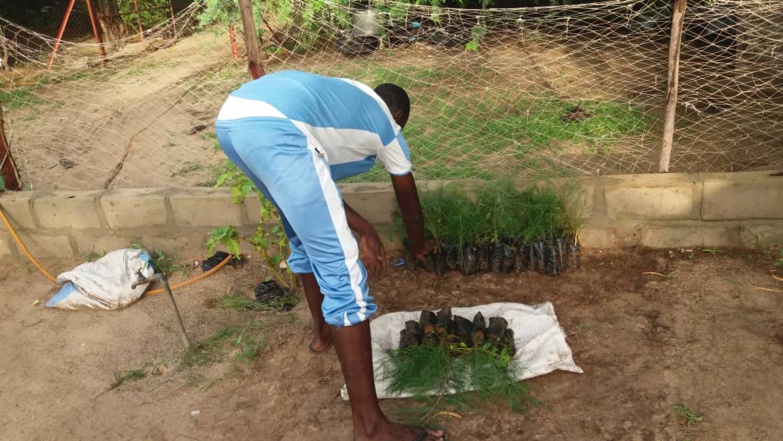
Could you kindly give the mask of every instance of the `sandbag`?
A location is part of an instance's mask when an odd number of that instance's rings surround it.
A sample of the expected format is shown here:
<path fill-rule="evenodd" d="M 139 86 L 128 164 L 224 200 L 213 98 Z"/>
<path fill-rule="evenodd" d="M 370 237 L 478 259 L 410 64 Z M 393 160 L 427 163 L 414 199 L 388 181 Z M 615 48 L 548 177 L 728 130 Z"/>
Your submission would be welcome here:
<path fill-rule="evenodd" d="M 46 307 L 53 308 L 76 310 L 81 309 L 98 309 L 111 310 L 123 308 L 138 300 L 145 292 L 149 284 L 142 284 L 134 288 L 130 287 L 137 280 L 139 271 L 144 277 L 151 277 L 154 273 L 148 252 L 142 249 L 121 249 L 109 253 L 96 261 L 82 264 L 70 271 L 62 273 L 57 278 L 57 282 L 63 286 L 57 294 L 46 303 Z"/>

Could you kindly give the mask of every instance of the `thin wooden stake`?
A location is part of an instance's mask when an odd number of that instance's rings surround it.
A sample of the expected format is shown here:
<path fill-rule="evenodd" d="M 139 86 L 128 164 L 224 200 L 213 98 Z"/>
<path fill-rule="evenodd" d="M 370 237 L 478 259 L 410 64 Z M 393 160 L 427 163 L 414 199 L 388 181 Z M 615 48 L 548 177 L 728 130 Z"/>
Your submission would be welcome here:
<path fill-rule="evenodd" d="M 5 136 L 2 105 L 0 102 L 0 176 L 2 176 L 6 190 L 18 191 L 22 189 L 21 179 L 20 178 L 15 163 L 11 154 L 10 147 Z"/>
<path fill-rule="evenodd" d="M 172 0 L 169 0 L 169 5 L 170 13 L 172 21 L 172 27 L 174 36 L 176 37 L 177 33 L 176 21 Z"/>
<path fill-rule="evenodd" d="M 251 78 L 255 80 L 261 77 L 265 74 L 259 51 L 258 43 L 257 32 L 253 17 L 252 11 L 251 0 L 238 0 L 243 24 L 243 28 L 248 61 L 248 68 Z"/>
<path fill-rule="evenodd" d="M 134 4 L 135 10 L 137 17 L 137 21 L 139 29 L 140 35 L 140 42 L 142 42 L 142 44 L 144 40 L 143 33 L 143 29 L 140 16 L 140 12 L 138 6 L 138 0 L 134 0 Z"/>
<path fill-rule="evenodd" d="M 681 45 L 682 34 L 684 15 L 686 8 L 686 0 L 674 0 L 671 35 L 670 42 L 668 63 L 669 67 L 668 72 L 668 84 L 665 105 L 664 124 L 663 135 L 659 168 L 659 172 L 664 173 L 668 172 L 670 161 L 673 142 L 677 99 Z"/>

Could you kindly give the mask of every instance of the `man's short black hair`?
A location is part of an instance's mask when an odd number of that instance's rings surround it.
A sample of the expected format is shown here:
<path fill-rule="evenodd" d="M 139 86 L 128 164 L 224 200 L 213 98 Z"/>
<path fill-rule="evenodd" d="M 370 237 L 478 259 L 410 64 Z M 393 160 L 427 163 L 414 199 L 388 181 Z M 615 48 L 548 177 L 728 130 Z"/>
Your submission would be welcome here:
<path fill-rule="evenodd" d="M 410 100 L 408 95 L 404 89 L 394 84 L 389 83 L 385 83 L 378 86 L 374 89 L 375 93 L 380 96 L 387 105 L 390 111 L 394 117 L 396 122 L 402 127 L 406 125 L 410 112 Z"/>

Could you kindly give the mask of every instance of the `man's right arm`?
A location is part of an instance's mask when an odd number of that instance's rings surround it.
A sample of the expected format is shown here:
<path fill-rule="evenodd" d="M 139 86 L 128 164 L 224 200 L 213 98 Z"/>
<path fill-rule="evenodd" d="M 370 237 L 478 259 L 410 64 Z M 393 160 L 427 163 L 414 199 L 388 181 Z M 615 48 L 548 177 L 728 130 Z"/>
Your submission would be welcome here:
<path fill-rule="evenodd" d="M 435 250 L 435 243 L 432 241 L 425 241 L 424 236 L 424 221 L 416 184 L 412 173 L 408 173 L 403 175 L 391 175 L 391 178 L 397 200 L 407 232 L 410 250 L 413 255 L 419 260 L 423 260 L 425 255 Z"/>

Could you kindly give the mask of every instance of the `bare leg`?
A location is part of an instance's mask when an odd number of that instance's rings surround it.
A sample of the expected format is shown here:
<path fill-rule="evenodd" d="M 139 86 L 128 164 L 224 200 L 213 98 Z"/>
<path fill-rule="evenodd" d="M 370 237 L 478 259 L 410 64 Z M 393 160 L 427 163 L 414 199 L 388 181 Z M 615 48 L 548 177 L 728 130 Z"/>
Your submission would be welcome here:
<path fill-rule="evenodd" d="M 330 329 L 325 322 L 322 310 L 322 305 L 324 298 L 316 279 L 313 273 L 300 274 L 308 305 L 313 319 L 314 337 L 312 343 L 313 350 L 317 351 L 321 351 L 327 348 L 330 344 L 332 340 Z"/>
<path fill-rule="evenodd" d="M 421 435 L 422 430 L 389 422 L 383 414 L 378 404 L 373 377 L 369 322 L 366 321 L 354 326 L 344 327 L 331 326 L 332 333 L 350 398 L 353 420 L 355 441 L 388 441 L 395 440 L 412 441 Z M 431 441 L 442 440 L 443 433 L 438 431 L 430 431 L 428 436 L 419 439 Z"/>

